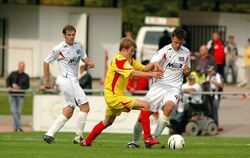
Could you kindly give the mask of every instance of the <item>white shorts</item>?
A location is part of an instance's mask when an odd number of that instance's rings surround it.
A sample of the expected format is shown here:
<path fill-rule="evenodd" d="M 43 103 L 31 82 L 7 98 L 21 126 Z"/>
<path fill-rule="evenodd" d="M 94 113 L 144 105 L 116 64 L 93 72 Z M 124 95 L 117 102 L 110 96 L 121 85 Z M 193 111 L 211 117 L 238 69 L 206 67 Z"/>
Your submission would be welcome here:
<path fill-rule="evenodd" d="M 150 111 L 154 112 L 158 112 L 164 105 L 167 101 L 171 101 L 175 103 L 176 104 L 179 98 L 180 92 L 181 92 L 179 88 L 174 87 L 170 86 L 155 86 L 153 85 L 147 93 L 146 96 L 142 99 L 150 103 Z"/>
<path fill-rule="evenodd" d="M 74 108 L 77 106 L 79 106 L 87 102 L 88 102 L 88 100 L 84 92 L 80 86 L 79 84 L 79 80 L 77 79 L 68 78 L 60 76 L 58 76 L 58 81 L 57 79 L 63 98 L 63 107 L 70 106 Z"/>

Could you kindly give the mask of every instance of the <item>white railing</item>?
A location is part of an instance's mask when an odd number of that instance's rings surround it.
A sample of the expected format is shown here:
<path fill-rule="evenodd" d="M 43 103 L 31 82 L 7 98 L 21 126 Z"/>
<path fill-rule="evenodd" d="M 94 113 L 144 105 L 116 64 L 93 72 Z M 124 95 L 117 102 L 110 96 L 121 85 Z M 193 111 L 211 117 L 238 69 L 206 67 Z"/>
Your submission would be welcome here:
<path fill-rule="evenodd" d="M 36 89 L 18 90 L 11 90 L 7 88 L 0 88 L 0 95 L 5 95 L 10 93 L 13 95 L 18 95 L 16 96 L 23 95 L 28 96 L 38 94 L 36 93 L 43 94 L 59 94 L 59 91 L 54 89 L 48 89 L 44 90 Z M 211 95 L 223 95 L 240 96 L 250 96 L 250 92 L 244 92 L 234 91 L 229 92 L 225 91 L 221 92 L 215 91 L 217 92 L 211 91 L 204 91 L 200 92 L 193 92 L 189 94 L 194 94 Z M 99 95 L 103 95 L 104 94 L 104 90 L 102 89 L 83 89 L 85 93 L 92 93 L 92 95 L 96 93 L 99 93 Z M 147 90 L 139 90 L 131 93 L 132 92 L 127 91 L 126 94 L 131 96 L 132 95 L 145 95 L 147 92 Z M 3 92 L 9 92 L 7 93 L 1 93 Z M 12 92 L 14 93 L 11 93 Z"/>

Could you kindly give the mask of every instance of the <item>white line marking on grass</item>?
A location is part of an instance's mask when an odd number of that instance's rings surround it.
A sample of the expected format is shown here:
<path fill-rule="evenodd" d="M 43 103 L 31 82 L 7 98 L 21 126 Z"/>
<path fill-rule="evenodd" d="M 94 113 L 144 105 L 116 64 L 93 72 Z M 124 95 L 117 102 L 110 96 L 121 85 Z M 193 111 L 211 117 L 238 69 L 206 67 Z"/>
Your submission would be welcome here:
<path fill-rule="evenodd" d="M 43 140 L 41 136 L 41 138 L 35 137 L 27 137 L 19 138 L 15 138 L 8 136 L 3 136 L 5 137 L 0 137 L 0 141 L 12 140 L 14 139 L 16 141 L 40 141 L 42 142 Z M 221 145 L 228 146 L 249 146 L 250 148 L 250 144 L 246 144 L 232 143 L 222 143 L 216 144 L 201 142 L 195 142 L 193 143 L 189 143 L 192 145 L 204 145 L 221 146 Z M 120 140 L 103 139 L 102 139 L 103 140 L 97 140 L 94 142 L 104 142 L 121 143 L 128 143 L 130 140 L 125 141 L 124 139 L 124 141 Z M 67 141 L 71 141 L 71 139 L 57 138 L 54 139 L 57 141 L 61 141 L 65 142 Z M 165 143 L 163 140 L 161 144 L 165 144 Z M 141 142 L 143 142 L 142 140 Z"/>
<path fill-rule="evenodd" d="M 42 137 L 40 138 L 35 137 L 37 138 L 32 137 L 34 138 L 30 137 L 17 138 L 9 137 L 3 137 L 1 138 L 0 139 L 0 140 L 4 140 L 2 141 L 8 140 L 12 140 L 14 139 L 16 141 L 43 141 Z M 109 142 L 122 143 L 127 142 L 128 144 L 129 140 L 128 141 L 112 140 L 97 140 L 95 141 L 102 142 Z M 54 139 L 57 141 L 67 141 L 71 140 L 71 139 L 57 138 Z M 73 140 L 73 137 L 72 139 Z"/>

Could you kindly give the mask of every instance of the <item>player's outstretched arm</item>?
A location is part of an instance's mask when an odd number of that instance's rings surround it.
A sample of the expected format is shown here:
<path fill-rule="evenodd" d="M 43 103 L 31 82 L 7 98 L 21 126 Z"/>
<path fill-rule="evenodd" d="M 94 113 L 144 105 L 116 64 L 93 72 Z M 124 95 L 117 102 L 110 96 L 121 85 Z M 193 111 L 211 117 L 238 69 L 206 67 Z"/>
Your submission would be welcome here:
<path fill-rule="evenodd" d="M 164 70 L 161 65 L 157 62 L 152 63 L 154 64 L 154 71 L 159 72 L 164 72 Z"/>
<path fill-rule="evenodd" d="M 148 71 L 153 70 L 154 66 L 154 64 L 152 63 L 150 63 L 146 65 L 143 69 L 143 71 L 147 72 Z"/>
<path fill-rule="evenodd" d="M 88 58 L 84 58 L 86 59 L 82 60 L 86 65 L 88 65 L 89 70 L 90 69 L 95 67 L 95 64 Z"/>
<path fill-rule="evenodd" d="M 163 68 L 162 68 L 158 62 L 155 62 L 151 63 L 145 66 L 143 70 L 144 71 L 153 71 L 164 72 Z"/>
<path fill-rule="evenodd" d="M 162 78 L 163 76 L 163 72 L 148 72 L 138 71 L 134 71 L 131 73 L 131 77 L 149 77 L 158 78 Z"/>

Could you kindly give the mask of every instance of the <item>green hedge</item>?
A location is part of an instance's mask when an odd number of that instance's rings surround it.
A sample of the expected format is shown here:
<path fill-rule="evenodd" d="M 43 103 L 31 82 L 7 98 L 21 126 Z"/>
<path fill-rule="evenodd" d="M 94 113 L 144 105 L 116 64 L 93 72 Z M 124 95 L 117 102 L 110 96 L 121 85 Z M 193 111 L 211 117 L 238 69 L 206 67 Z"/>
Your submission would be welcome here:
<path fill-rule="evenodd" d="M 8 94 L 6 93 L 1 93 L 0 96 L 0 115 L 11 115 L 10 107 L 9 105 L 8 98 Z M 32 115 L 32 103 L 33 99 L 32 96 L 25 96 L 24 105 L 23 109 L 22 114 L 27 115 Z"/>

